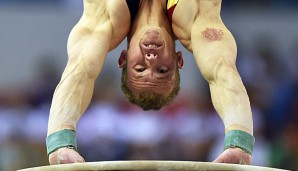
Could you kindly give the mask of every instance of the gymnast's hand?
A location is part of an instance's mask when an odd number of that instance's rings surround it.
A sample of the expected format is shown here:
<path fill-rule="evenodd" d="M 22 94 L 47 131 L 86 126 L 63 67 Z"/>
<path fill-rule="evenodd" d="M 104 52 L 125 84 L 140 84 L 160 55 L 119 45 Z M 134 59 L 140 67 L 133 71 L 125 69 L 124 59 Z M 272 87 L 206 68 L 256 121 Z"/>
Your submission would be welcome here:
<path fill-rule="evenodd" d="M 218 156 L 218 158 L 213 162 L 220 163 L 224 163 L 241 164 L 250 165 L 252 160 L 251 157 L 252 156 L 239 148 L 229 148 L 222 152 L 222 154 Z"/>
<path fill-rule="evenodd" d="M 83 157 L 80 156 L 79 153 L 72 149 L 71 149 L 64 147 L 65 148 L 61 148 L 54 152 L 49 155 L 49 161 L 51 165 L 55 164 L 59 164 L 76 163 L 81 163 L 85 162 L 83 158 Z"/>

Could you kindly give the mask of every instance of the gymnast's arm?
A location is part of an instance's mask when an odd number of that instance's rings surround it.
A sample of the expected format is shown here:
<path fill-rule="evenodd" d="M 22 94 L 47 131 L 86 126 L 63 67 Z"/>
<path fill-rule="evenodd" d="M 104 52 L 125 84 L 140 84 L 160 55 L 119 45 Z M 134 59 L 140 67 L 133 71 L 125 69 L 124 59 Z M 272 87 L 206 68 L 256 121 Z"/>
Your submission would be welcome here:
<path fill-rule="evenodd" d="M 249 99 L 245 88 L 240 77 L 236 67 L 236 60 L 237 50 L 236 43 L 230 31 L 226 28 L 221 19 L 220 12 L 221 1 L 201 1 L 200 6 L 200 12 L 193 24 L 191 31 L 191 40 L 190 49 L 193 53 L 197 64 L 202 74 L 209 84 L 213 104 L 217 112 L 223 121 L 225 128 L 225 132 L 238 130 L 243 131 L 245 135 L 251 136 L 253 132 L 252 112 L 251 111 Z M 215 161 L 216 162 L 251 164 L 251 156 L 239 148 L 232 148 L 232 147 L 225 150 Z"/>
<path fill-rule="evenodd" d="M 84 0 L 84 12 L 81 19 L 72 30 L 69 37 L 67 49 L 68 55 L 68 61 L 59 83 L 54 93 L 50 113 L 48 125 L 48 136 L 62 130 L 70 130 L 75 131 L 77 122 L 83 114 L 90 102 L 93 92 L 94 86 L 94 82 L 101 70 L 105 59 L 108 52 L 115 47 L 125 38 L 129 28 L 129 20 L 126 28 L 124 25 L 118 33 L 117 38 L 114 38 L 115 29 L 113 30 L 115 20 L 110 15 L 108 8 L 106 8 L 111 1 L 100 1 Z M 75 150 L 63 147 L 49 154 L 49 158 L 50 164 L 55 164 L 79 162 L 83 162 L 84 160 Z"/>

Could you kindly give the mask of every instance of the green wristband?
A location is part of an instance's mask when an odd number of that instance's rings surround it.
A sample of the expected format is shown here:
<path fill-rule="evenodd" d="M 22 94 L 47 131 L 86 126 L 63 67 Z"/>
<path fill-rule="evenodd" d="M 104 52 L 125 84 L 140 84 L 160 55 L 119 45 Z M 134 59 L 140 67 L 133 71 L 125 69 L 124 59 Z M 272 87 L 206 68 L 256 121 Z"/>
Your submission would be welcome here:
<path fill-rule="evenodd" d="M 53 152 L 59 149 L 59 148 L 66 147 L 71 147 L 75 150 L 77 150 L 77 144 L 76 140 L 75 131 L 66 129 L 54 133 L 50 135 L 46 138 L 47 154 L 49 155 Z"/>
<path fill-rule="evenodd" d="M 229 148 L 239 148 L 248 153 L 251 155 L 253 150 L 253 147 L 255 142 L 255 138 L 250 134 L 246 132 L 239 130 L 231 130 L 226 133 L 224 143 L 224 150 L 228 149 Z"/>

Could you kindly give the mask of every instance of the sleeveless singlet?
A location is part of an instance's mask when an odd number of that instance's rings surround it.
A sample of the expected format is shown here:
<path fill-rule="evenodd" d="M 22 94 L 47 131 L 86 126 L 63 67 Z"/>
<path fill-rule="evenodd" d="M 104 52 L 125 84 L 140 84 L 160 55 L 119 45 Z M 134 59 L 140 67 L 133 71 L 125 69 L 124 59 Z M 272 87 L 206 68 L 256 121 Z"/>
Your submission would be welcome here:
<path fill-rule="evenodd" d="M 126 0 L 130 13 L 131 17 L 131 21 L 133 21 L 138 12 L 140 1 L 134 0 Z M 180 0 L 167 0 L 166 5 L 167 3 L 167 15 L 170 25 L 172 24 L 172 16 L 175 8 L 179 1 Z"/>
<path fill-rule="evenodd" d="M 172 23 L 172 16 L 177 4 L 178 4 L 179 0 L 167 0 L 167 11 L 168 19 L 171 26 Z"/>
<path fill-rule="evenodd" d="M 137 14 L 139 7 L 140 2 L 137 0 L 126 0 L 130 13 L 131 17 L 131 20 L 132 22 Z"/>

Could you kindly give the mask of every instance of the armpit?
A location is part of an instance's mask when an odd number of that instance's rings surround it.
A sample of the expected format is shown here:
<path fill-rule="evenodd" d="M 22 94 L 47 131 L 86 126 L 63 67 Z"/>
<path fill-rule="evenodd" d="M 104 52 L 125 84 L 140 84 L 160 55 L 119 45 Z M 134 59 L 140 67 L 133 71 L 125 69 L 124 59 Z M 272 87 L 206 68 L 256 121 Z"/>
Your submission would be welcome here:
<path fill-rule="evenodd" d="M 206 28 L 203 32 L 202 30 L 202 34 L 205 39 L 210 42 L 216 41 L 220 41 L 222 38 L 224 34 L 222 30 L 214 28 Z"/>

